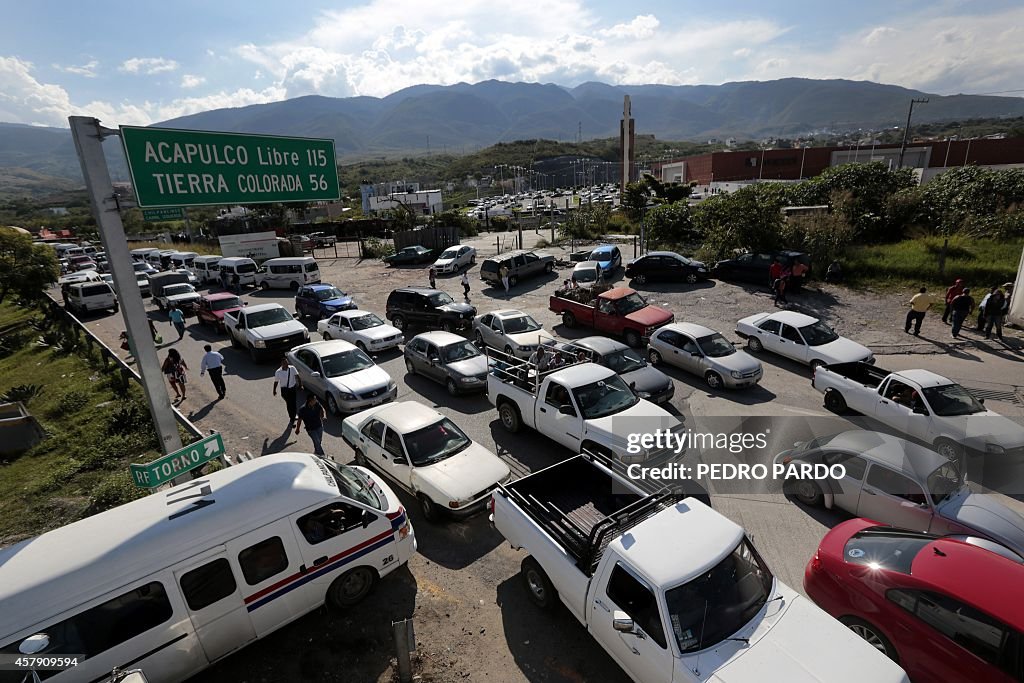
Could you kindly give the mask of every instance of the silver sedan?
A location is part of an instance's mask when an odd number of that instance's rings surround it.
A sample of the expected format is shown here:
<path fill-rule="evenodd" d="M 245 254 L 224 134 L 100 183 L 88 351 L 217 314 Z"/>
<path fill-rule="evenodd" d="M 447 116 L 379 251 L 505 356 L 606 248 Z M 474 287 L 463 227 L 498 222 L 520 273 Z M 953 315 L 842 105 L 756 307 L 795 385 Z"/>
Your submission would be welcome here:
<path fill-rule="evenodd" d="M 701 377 L 710 388 L 742 388 L 756 385 L 763 375 L 763 368 L 760 362 L 742 350 L 738 350 L 718 332 L 700 325 L 689 323 L 672 323 L 657 330 L 648 341 L 648 358 L 653 366 L 664 362 Z"/>

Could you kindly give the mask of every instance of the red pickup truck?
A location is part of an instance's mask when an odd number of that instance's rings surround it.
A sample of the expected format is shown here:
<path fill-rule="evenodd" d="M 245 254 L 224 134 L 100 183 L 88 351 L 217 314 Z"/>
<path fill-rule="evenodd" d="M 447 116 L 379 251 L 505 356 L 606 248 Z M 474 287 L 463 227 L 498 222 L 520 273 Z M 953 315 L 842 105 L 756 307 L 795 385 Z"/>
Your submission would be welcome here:
<path fill-rule="evenodd" d="M 562 296 L 562 290 L 550 297 L 549 310 L 562 315 L 562 323 L 569 328 L 579 325 L 590 326 L 599 331 L 623 337 L 628 346 L 637 347 L 646 342 L 655 330 L 674 321 L 674 314 L 664 309 L 649 305 L 639 293 L 630 288 L 621 287 L 605 291 L 586 304 Z"/>

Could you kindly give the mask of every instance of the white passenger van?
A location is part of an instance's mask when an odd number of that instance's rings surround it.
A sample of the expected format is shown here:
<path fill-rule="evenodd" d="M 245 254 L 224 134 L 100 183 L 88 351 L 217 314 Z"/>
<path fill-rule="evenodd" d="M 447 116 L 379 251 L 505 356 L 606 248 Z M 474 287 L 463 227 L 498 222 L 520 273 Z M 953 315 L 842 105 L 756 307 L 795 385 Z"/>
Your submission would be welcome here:
<path fill-rule="evenodd" d="M 70 255 L 84 254 L 84 250 L 72 243 L 59 243 L 55 248 L 59 258 L 69 258 L 69 251 L 79 250 Z"/>
<path fill-rule="evenodd" d="M 191 269 L 201 283 L 218 282 L 220 277 L 218 263 L 223 257 L 219 255 L 212 255 L 208 256 L 198 256 L 194 258 Z"/>
<path fill-rule="evenodd" d="M 162 251 L 157 249 L 145 254 L 145 261 L 158 270 L 164 270 Z"/>
<path fill-rule="evenodd" d="M 82 282 L 69 284 L 66 293 L 66 303 L 68 308 L 79 315 L 91 311 L 108 309 L 115 313 L 119 311 L 119 303 L 111 285 L 104 281 L 99 282 Z"/>
<path fill-rule="evenodd" d="M 134 261 L 141 261 L 143 262 L 147 261 L 147 256 L 151 253 L 159 253 L 160 250 L 156 248 L 139 248 L 131 250 L 131 256 Z"/>
<path fill-rule="evenodd" d="M 54 682 L 105 681 L 114 667 L 142 669 L 151 683 L 172 683 L 182 680 L 329 601 L 349 608 L 367 595 L 376 581 L 408 561 L 417 548 L 412 527 L 397 497 L 379 477 L 362 468 L 336 465 L 311 455 L 290 453 L 264 456 L 151 495 L 0 550 L 0 654 L 18 653 L 19 644 L 33 634 L 47 633 L 50 645 L 35 656 L 78 655 L 78 666 L 48 676 Z"/>
<path fill-rule="evenodd" d="M 170 255 L 170 269 L 186 269 L 192 272 L 194 259 L 200 255 L 195 252 L 175 252 Z"/>
<path fill-rule="evenodd" d="M 224 257 L 218 263 L 218 267 L 221 273 L 227 272 L 228 278 L 228 285 L 232 284 L 232 278 L 236 273 L 239 277 L 240 286 L 257 285 L 257 278 L 258 267 L 253 259 L 245 257 Z"/>
<path fill-rule="evenodd" d="M 289 288 L 296 291 L 302 285 L 319 283 L 321 279 L 318 265 L 314 257 L 281 257 L 267 260 L 263 265 L 262 271 L 258 276 L 257 280 L 260 287 L 265 290 L 272 288 Z"/>

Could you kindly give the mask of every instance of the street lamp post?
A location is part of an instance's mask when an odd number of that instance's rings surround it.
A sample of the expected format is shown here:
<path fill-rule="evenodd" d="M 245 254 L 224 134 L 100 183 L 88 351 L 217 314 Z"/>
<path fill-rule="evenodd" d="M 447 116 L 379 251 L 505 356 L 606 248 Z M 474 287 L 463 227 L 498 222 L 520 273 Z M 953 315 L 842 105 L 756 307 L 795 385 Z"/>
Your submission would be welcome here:
<path fill-rule="evenodd" d="M 903 166 L 905 150 L 908 140 L 912 114 L 915 103 L 929 103 L 929 98 L 912 98 L 909 106 L 907 122 L 901 144 L 898 163 L 898 168 L 902 168 Z"/>

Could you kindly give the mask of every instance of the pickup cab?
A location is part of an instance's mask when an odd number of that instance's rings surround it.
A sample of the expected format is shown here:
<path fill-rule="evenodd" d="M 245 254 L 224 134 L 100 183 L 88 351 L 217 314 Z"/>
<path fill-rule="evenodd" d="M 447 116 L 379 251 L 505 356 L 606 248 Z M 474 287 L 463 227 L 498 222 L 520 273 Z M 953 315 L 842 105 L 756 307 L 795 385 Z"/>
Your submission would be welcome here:
<path fill-rule="evenodd" d="M 540 608 L 551 609 L 561 602 L 636 683 L 750 683 L 766 681 L 852 683 L 892 683 L 909 681 L 899 666 L 774 576 L 742 528 L 697 499 L 664 492 L 646 494 L 602 459 L 582 454 L 497 488 L 492 496 L 492 523 L 514 548 L 527 551 L 520 572 L 529 599 Z M 504 609 L 516 609 L 506 601 Z"/>
<path fill-rule="evenodd" d="M 191 284 L 184 283 L 176 283 L 163 286 L 160 294 L 153 297 L 160 311 L 168 310 L 176 306 L 185 315 L 195 312 L 202 297 Z"/>
<path fill-rule="evenodd" d="M 581 290 L 560 290 L 550 297 L 549 310 L 562 316 L 562 323 L 570 329 L 579 325 L 592 327 L 598 331 L 622 337 L 629 346 L 638 347 L 646 343 L 655 330 L 674 321 L 674 314 L 664 309 L 649 305 L 639 293 L 630 288 L 620 287 L 602 292 L 588 302 L 582 303 L 566 296 L 568 292 Z"/>
<path fill-rule="evenodd" d="M 988 409 L 965 388 L 951 380 L 929 371 L 919 369 L 891 372 L 863 362 L 835 364 L 817 368 L 812 379 L 813 387 L 824 394 L 824 404 L 827 409 L 839 413 L 852 409 L 885 425 L 914 440 L 932 447 L 947 458 L 959 458 L 966 454 L 1024 455 L 1024 427 Z"/>
<path fill-rule="evenodd" d="M 280 355 L 294 347 L 309 341 L 309 333 L 306 327 L 295 319 L 281 304 L 270 303 L 248 306 L 238 310 L 226 312 L 223 317 L 223 324 L 230 338 L 232 347 L 247 349 L 253 361 L 257 362 L 265 356 Z"/>
<path fill-rule="evenodd" d="M 652 433 L 660 429 L 683 430 L 682 423 L 664 409 L 635 395 L 634 390 L 613 370 L 587 361 L 538 373 L 536 365 L 507 357 L 505 361 L 497 361 L 491 367 L 487 377 L 487 399 L 497 408 L 502 426 L 510 432 L 517 432 L 524 426 L 532 428 L 576 453 L 584 449 L 631 464 L 660 462 L 673 455 L 675 451 L 628 447 L 627 436 L 631 433 Z"/>

